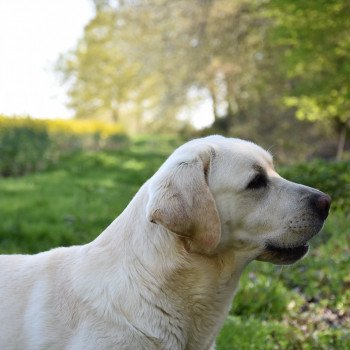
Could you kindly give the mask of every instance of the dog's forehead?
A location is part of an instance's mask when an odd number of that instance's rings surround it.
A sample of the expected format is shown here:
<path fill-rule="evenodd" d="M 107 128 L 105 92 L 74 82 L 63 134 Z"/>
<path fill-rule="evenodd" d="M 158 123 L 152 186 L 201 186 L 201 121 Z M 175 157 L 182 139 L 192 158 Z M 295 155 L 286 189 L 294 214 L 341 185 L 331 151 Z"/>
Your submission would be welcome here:
<path fill-rule="evenodd" d="M 169 159 L 174 163 L 190 161 L 199 154 L 205 150 L 208 151 L 210 148 L 216 162 L 221 161 L 228 165 L 232 165 L 236 164 L 240 166 L 244 166 L 246 168 L 256 169 L 258 167 L 267 169 L 269 168 L 273 169 L 273 163 L 271 154 L 259 146 L 252 142 L 235 138 L 228 138 L 217 135 L 207 137 L 190 141 L 178 148 Z"/>
<path fill-rule="evenodd" d="M 229 139 L 223 148 L 223 156 L 227 162 L 230 158 L 235 162 L 238 162 L 254 168 L 260 167 L 265 168 L 273 168 L 273 160 L 272 155 L 261 147 L 252 142 L 239 139 Z M 226 159 L 228 157 L 229 159 Z"/>
<path fill-rule="evenodd" d="M 215 150 L 215 160 L 224 162 L 224 165 L 235 165 L 246 168 L 254 169 L 258 168 L 273 169 L 273 159 L 271 154 L 253 142 L 235 138 L 229 138 L 216 135 L 197 140 L 203 143 L 212 146 Z"/>

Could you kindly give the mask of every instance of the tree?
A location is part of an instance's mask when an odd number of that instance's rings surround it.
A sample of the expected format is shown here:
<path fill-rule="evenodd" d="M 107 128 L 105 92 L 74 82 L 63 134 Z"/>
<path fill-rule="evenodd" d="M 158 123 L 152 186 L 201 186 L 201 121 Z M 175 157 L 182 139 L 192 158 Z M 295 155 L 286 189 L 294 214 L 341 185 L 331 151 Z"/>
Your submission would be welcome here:
<path fill-rule="evenodd" d="M 278 53 L 277 67 L 288 82 L 287 87 L 284 92 L 286 105 L 296 107 L 296 116 L 301 119 L 331 124 L 338 134 L 338 143 L 337 158 L 341 159 L 346 139 L 346 134 L 350 127 L 350 20 L 350 2 L 341 0 L 320 1 L 285 0 L 271 0 L 266 4 L 274 23 L 270 35 L 271 44 Z"/>
<path fill-rule="evenodd" d="M 285 136 L 286 124 L 302 129 L 307 123 L 300 123 L 293 120 L 295 114 L 300 119 L 330 126 L 339 133 L 338 154 L 340 159 L 349 125 L 350 82 L 347 78 L 350 68 L 349 2 L 338 0 L 325 1 L 277 0 L 177 0 L 94 0 L 96 16 L 87 26 L 83 37 L 75 50 L 63 57 L 61 67 L 64 77 L 72 82 L 69 93 L 71 105 L 76 111 L 77 117 L 95 117 L 122 121 L 130 130 L 139 130 L 150 125 L 158 129 L 171 128 L 176 129 L 180 112 L 201 98 L 211 98 L 217 131 L 230 134 L 240 132 L 248 138 L 259 137 L 260 132 L 273 136 L 280 131 Z"/>
<path fill-rule="evenodd" d="M 146 113 L 157 105 L 157 96 L 154 92 L 154 88 L 158 83 L 158 78 L 156 74 L 151 75 L 144 71 L 144 68 L 140 61 L 130 55 L 130 48 L 128 44 L 124 21 L 119 12 L 110 7 L 106 1 L 97 1 L 96 6 L 96 15 L 84 30 L 84 36 L 74 50 L 61 57 L 58 63 L 58 69 L 63 75 L 65 81 L 70 81 L 70 87 L 68 93 L 70 100 L 69 106 L 75 110 L 77 118 L 95 118 L 123 122 L 129 126 L 129 130 L 138 128 L 142 118 L 141 113 Z"/>
<path fill-rule="evenodd" d="M 154 39 L 151 53 L 149 55 L 151 62 L 156 62 L 154 68 L 160 71 L 162 76 L 167 78 L 165 85 L 167 87 L 165 95 L 169 98 L 163 100 L 165 108 L 177 101 L 179 105 L 187 103 L 188 92 L 195 88 L 199 91 L 206 91 L 212 100 L 213 112 L 216 122 L 222 117 L 226 118 L 225 128 L 229 129 L 233 122 L 233 118 L 238 114 L 243 114 L 248 105 L 256 98 L 256 83 L 258 79 L 257 63 L 258 57 L 257 53 L 262 46 L 265 29 L 267 22 L 265 18 L 258 13 L 264 2 L 258 1 L 253 2 L 244 0 L 206 0 L 192 1 L 151 0 L 139 2 L 139 9 L 130 12 L 139 19 L 137 23 L 148 21 L 144 25 L 146 36 Z M 152 31 L 156 31 L 159 35 L 154 35 Z M 147 23 L 153 23 L 150 27 Z"/>
<path fill-rule="evenodd" d="M 262 2 L 258 1 L 253 4 L 246 0 L 199 0 L 191 2 L 186 1 L 156 0 L 143 1 L 131 0 L 118 1 L 106 0 L 95 0 L 96 16 L 86 27 L 83 38 L 74 51 L 62 57 L 60 68 L 66 79 L 72 82 L 69 92 L 71 107 L 75 109 L 77 117 L 96 117 L 117 120 L 130 113 L 131 105 L 134 115 L 139 115 L 139 120 L 147 120 L 169 126 L 181 109 L 192 102 L 191 91 L 206 91 L 213 101 L 215 117 L 225 116 L 229 120 L 228 127 L 232 124 L 232 116 L 243 111 L 248 101 L 254 98 L 255 88 L 253 83 L 256 77 L 256 52 L 261 44 L 262 27 L 264 23 L 257 14 Z"/>

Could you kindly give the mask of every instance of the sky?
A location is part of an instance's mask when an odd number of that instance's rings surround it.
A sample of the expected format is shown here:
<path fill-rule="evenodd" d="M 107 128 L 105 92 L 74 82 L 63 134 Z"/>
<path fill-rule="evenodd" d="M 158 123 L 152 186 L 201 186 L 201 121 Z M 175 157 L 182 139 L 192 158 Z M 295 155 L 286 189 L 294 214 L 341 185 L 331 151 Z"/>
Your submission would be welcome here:
<path fill-rule="evenodd" d="M 0 0 L 0 114 L 11 115 L 30 115 L 37 118 L 70 118 L 74 113 L 65 107 L 67 100 L 66 91 L 67 87 L 61 84 L 58 74 L 54 72 L 54 65 L 60 54 L 66 52 L 75 46 L 78 40 L 83 34 L 84 27 L 93 16 L 93 9 L 92 2 L 88 0 Z"/>
<path fill-rule="evenodd" d="M 92 0 L 0 0 L 0 113 L 8 116 L 17 115 L 29 115 L 35 118 L 73 118 L 74 112 L 66 107 L 68 100 L 66 92 L 68 87 L 61 82 L 58 74 L 54 70 L 54 66 L 60 54 L 65 53 L 70 49 L 74 48 L 79 38 L 83 36 L 84 27 L 94 15 Z M 187 118 L 191 120 L 194 125 L 199 128 L 210 124 L 213 119 L 211 103 L 208 99 L 194 109 L 186 112 Z"/>

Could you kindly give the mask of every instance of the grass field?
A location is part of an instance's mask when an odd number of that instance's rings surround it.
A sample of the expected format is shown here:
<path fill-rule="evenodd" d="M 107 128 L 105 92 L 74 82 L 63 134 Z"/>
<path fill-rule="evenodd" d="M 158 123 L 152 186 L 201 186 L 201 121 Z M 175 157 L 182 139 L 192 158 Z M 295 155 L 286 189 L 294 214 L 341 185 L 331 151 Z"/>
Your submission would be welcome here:
<path fill-rule="evenodd" d="M 217 349 L 350 349 L 350 244 L 349 240 L 350 222 L 349 208 L 342 204 L 333 210 L 322 233 L 313 239 L 311 252 L 305 259 L 290 267 L 280 267 L 260 262 L 252 262 L 241 279 L 240 288 L 234 301 L 232 310 L 218 339 Z M 78 152 L 66 156 L 43 172 L 16 178 L 0 178 L 0 253 L 33 253 L 59 246 L 85 243 L 97 236 L 125 207 L 139 188 L 156 170 L 176 145 L 165 140 L 157 139 L 151 141 L 140 140 L 118 151 Z M 297 179 L 302 175 L 296 169 L 286 168 L 282 172 L 293 175 Z M 339 193 L 339 203 L 343 203 Z"/>

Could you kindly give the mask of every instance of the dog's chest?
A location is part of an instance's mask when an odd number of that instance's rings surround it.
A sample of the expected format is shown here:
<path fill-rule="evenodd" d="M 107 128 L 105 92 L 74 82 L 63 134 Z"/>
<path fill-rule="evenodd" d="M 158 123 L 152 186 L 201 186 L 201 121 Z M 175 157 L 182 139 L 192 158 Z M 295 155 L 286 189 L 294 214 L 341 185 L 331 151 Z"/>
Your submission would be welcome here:
<path fill-rule="evenodd" d="M 229 290 L 225 288 L 221 288 L 208 297 L 208 295 L 202 296 L 197 295 L 193 300 L 193 303 L 190 308 L 191 312 L 190 318 L 192 319 L 191 326 L 191 331 L 189 335 L 188 344 L 185 350 L 209 349 L 211 348 L 220 329 L 229 312 L 233 295 L 233 289 Z"/>
<path fill-rule="evenodd" d="M 177 294 L 184 306 L 183 324 L 186 331 L 184 335 L 186 339 L 186 345 L 181 349 L 192 350 L 202 350 L 211 349 L 216 337 L 226 318 L 232 302 L 233 295 L 237 285 L 239 273 L 233 273 L 232 269 L 228 267 L 228 271 L 208 271 L 208 264 L 206 269 L 196 269 L 191 273 L 187 273 L 183 275 L 178 279 L 176 285 L 178 286 Z"/>
<path fill-rule="evenodd" d="M 147 302 L 147 306 L 144 310 L 145 313 L 152 316 L 139 328 L 146 337 L 148 341 L 152 341 L 156 348 L 183 350 L 208 350 L 212 348 L 217 334 L 227 316 L 232 298 L 232 292 L 225 288 L 215 291 L 213 290 L 211 295 L 196 292 L 197 288 L 193 288 L 190 295 L 180 297 L 174 293 L 167 292 L 167 302 L 162 302 L 161 298 L 157 299 L 152 302 Z"/>

